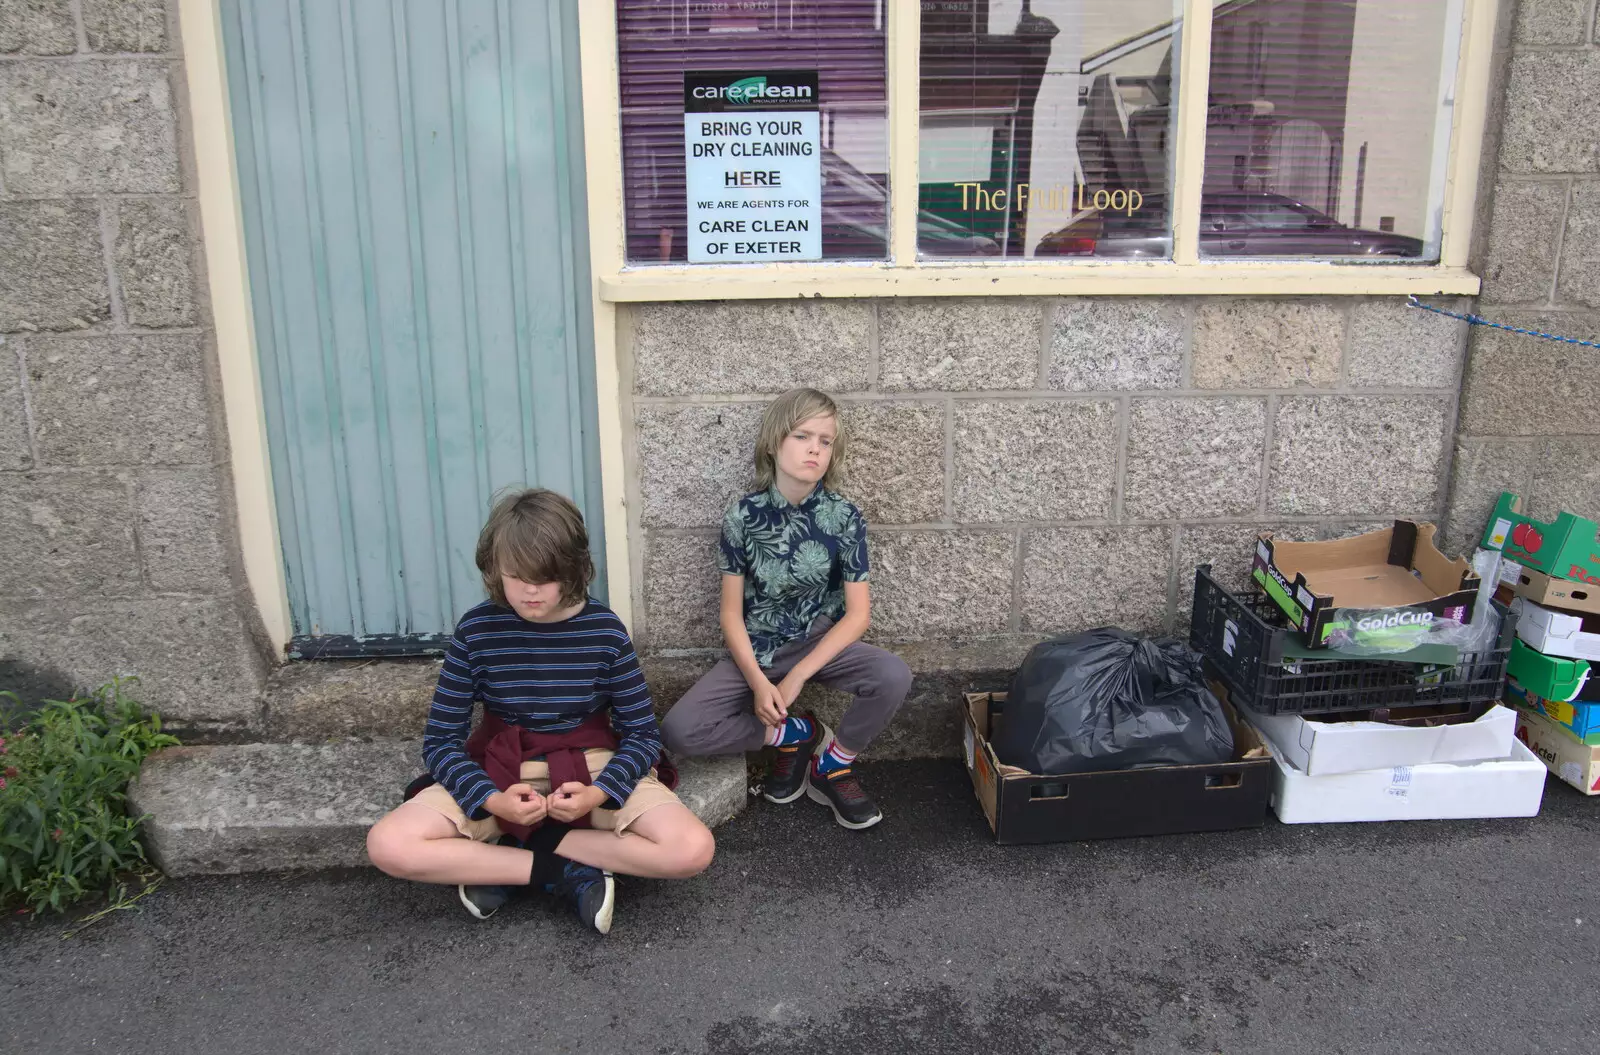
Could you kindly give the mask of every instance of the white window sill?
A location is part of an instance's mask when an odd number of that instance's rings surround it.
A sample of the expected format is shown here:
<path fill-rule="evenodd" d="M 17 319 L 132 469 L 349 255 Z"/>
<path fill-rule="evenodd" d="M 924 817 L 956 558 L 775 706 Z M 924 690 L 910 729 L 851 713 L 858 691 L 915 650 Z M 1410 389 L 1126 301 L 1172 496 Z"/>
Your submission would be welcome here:
<path fill-rule="evenodd" d="M 608 302 L 849 297 L 1175 295 L 1477 295 L 1481 280 L 1465 268 L 1431 265 L 1264 261 L 1186 264 L 1109 262 L 1047 263 L 999 261 L 990 263 L 926 263 L 902 268 L 884 263 L 817 263 L 639 266 L 599 276 L 599 297 Z"/>

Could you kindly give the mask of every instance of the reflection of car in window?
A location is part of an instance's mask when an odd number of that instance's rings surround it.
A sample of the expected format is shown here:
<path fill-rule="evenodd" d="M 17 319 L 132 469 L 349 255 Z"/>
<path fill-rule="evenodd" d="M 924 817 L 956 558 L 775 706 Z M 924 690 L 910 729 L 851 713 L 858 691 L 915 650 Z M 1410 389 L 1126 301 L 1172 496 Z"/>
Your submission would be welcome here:
<path fill-rule="evenodd" d="M 824 256 L 830 258 L 883 258 L 887 256 L 888 238 L 886 223 L 888 192 L 883 184 L 857 169 L 831 150 L 824 149 L 821 155 L 823 247 Z M 920 251 L 941 256 L 991 256 L 999 254 L 1000 248 L 995 240 L 973 232 L 955 222 L 936 215 L 924 209 L 918 214 L 918 243 Z"/>
<path fill-rule="evenodd" d="M 1419 239 L 1388 232 L 1349 227 L 1319 211 L 1283 195 L 1261 192 L 1229 192 L 1203 195 L 1199 237 L 1202 254 L 1216 256 L 1291 256 L 1419 258 L 1424 245 Z M 1065 227 L 1044 237 L 1035 251 L 1035 256 L 1086 256 L 1140 259 L 1164 259 L 1170 255 L 1171 243 L 1166 204 L 1162 196 L 1151 196 L 1133 216 L 1104 212 L 1083 214 Z"/>

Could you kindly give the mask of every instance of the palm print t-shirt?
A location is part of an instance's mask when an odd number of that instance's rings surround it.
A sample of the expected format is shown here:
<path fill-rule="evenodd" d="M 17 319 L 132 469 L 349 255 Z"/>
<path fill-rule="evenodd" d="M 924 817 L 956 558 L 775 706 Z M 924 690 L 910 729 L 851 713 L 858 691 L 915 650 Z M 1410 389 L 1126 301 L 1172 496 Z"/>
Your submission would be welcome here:
<path fill-rule="evenodd" d="M 743 616 L 758 663 L 769 668 L 778 649 L 803 636 L 820 616 L 837 621 L 844 613 L 843 582 L 866 582 L 869 573 L 865 521 L 857 506 L 819 485 L 798 507 L 789 503 L 775 487 L 748 495 L 729 506 L 724 516 L 718 564 L 724 574 L 744 576 Z"/>

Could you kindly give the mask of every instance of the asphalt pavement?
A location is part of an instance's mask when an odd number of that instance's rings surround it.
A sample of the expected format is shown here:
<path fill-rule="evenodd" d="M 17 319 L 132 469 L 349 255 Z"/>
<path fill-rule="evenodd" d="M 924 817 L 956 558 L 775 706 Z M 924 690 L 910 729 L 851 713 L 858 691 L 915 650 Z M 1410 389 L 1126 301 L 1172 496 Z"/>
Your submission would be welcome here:
<path fill-rule="evenodd" d="M 609 938 L 590 934 L 547 897 L 520 900 L 486 923 L 468 917 L 449 890 L 408 885 L 368 871 L 170 881 L 133 912 L 119 913 L 67 939 L 60 919 L 0 921 L 0 1051 L 3 1055 L 365 1052 L 692 1053 L 1054 1053 L 1059 1052 L 1580 1053 L 1600 1045 L 1600 803 L 1551 780 L 1541 817 L 1524 820 L 1267 827 L 1239 832 L 1027 847 L 996 847 L 958 762 L 878 762 L 861 770 L 889 816 L 873 831 L 850 833 L 805 799 L 784 808 L 760 802 L 718 833 L 718 857 L 706 875 L 681 883 L 620 880 L 616 925 Z"/>

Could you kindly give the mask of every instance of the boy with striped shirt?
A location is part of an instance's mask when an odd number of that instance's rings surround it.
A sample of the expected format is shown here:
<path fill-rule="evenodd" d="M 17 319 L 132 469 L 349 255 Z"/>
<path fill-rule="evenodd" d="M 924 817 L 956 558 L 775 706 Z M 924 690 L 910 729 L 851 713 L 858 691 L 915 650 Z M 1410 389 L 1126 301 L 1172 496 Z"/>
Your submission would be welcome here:
<path fill-rule="evenodd" d="M 613 872 L 656 878 L 688 878 L 708 866 L 715 846 L 710 832 L 655 775 L 662 741 L 650 697 L 625 627 L 608 607 L 586 596 L 593 569 L 581 514 L 571 502 L 554 492 L 531 488 L 498 501 L 480 536 L 475 557 L 491 599 L 469 610 L 458 623 L 439 677 L 424 739 L 423 758 L 433 782 L 378 822 L 368 835 L 369 856 L 380 869 L 403 879 L 457 885 L 461 903 L 478 919 L 492 915 L 518 886 L 532 886 L 566 899 L 587 925 L 608 933 L 614 909 Z M 478 730 L 468 737 L 474 703 L 482 703 L 484 715 Z"/>

